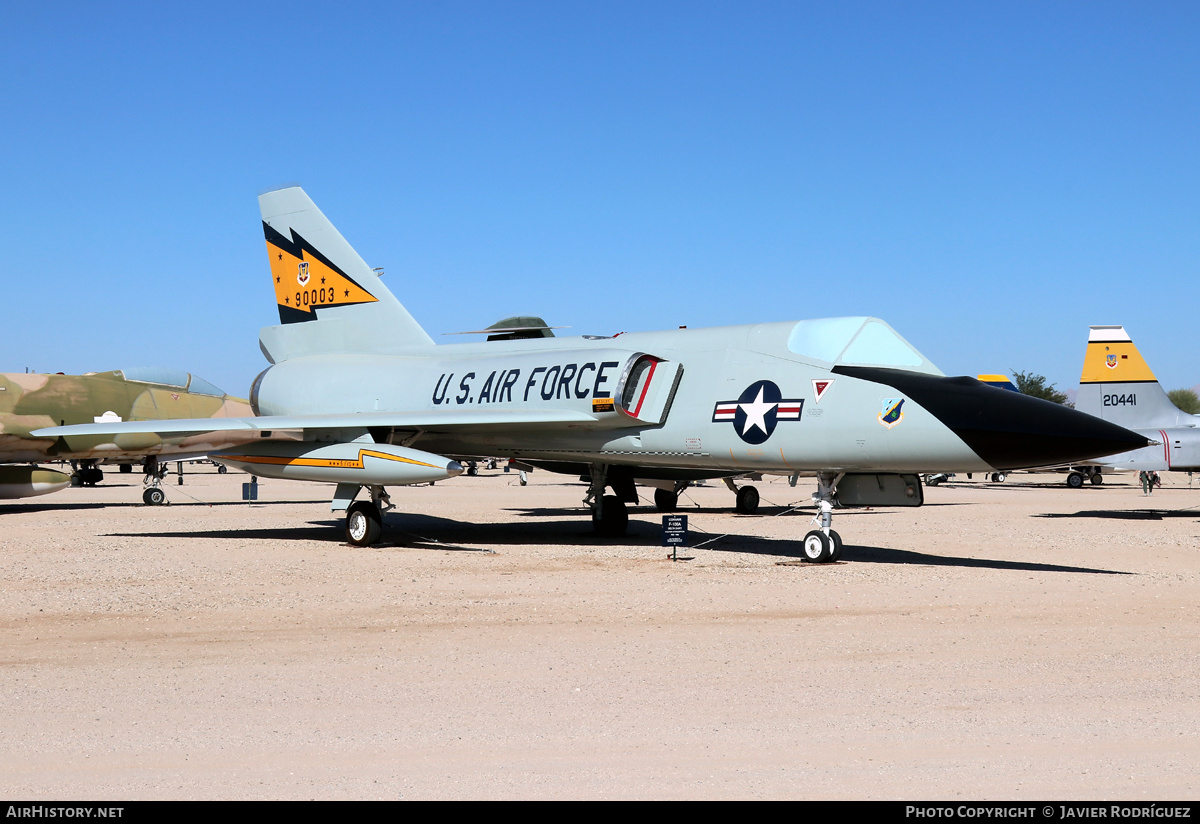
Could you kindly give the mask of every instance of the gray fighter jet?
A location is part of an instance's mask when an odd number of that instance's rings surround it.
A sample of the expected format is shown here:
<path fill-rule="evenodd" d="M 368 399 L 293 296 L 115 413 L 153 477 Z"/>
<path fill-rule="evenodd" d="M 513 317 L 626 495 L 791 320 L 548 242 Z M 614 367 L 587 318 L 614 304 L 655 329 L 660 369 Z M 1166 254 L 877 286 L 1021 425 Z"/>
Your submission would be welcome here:
<path fill-rule="evenodd" d="M 1174 406 L 1123 326 L 1091 326 L 1076 402 L 1076 409 L 1138 432 L 1153 442 L 1150 446 L 1111 456 L 1086 467 L 1078 467 L 1067 476 L 1067 484 L 1074 488 L 1082 487 L 1086 478 L 1095 484 L 1102 483 L 1102 468 L 1142 471 L 1194 471 L 1200 468 L 1200 416 L 1188 414 Z"/>
<path fill-rule="evenodd" d="M 1074 462 L 1144 446 L 1147 438 L 1071 409 L 991 387 L 969 377 L 948 378 L 886 323 L 871 317 L 853 317 L 605 336 L 556 337 L 544 323 L 529 318 L 492 328 L 486 341 L 436 345 L 300 188 L 286 188 L 259 197 L 280 324 L 260 330 L 260 347 L 272 365 L 254 380 L 250 402 L 259 417 L 219 421 L 221 428 L 261 432 L 259 443 L 212 453 L 211 458 L 259 476 L 334 483 L 333 510 L 346 512 L 346 538 L 354 545 L 370 545 L 381 536 L 381 513 L 392 506 L 384 487 L 441 480 L 460 474 L 465 459 L 477 456 L 511 457 L 530 465 L 591 478 L 586 500 L 597 532 L 617 536 L 627 529 L 627 504 L 638 502 L 635 478 L 681 488 L 691 481 L 758 473 L 817 476 L 817 526 L 803 538 L 803 557 L 815 562 L 835 560 L 843 543 L 831 526 L 833 505 L 919 506 L 923 501 L 920 471 L 990 472 Z M 38 434 L 151 432 L 163 435 L 214 430 L 215 420 L 54 427 Z"/>

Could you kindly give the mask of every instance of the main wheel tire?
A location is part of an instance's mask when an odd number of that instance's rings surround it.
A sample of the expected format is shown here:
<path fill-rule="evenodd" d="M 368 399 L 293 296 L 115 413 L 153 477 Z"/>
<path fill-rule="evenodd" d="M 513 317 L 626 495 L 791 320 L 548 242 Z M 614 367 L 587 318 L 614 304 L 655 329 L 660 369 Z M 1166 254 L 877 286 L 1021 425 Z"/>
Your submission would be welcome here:
<path fill-rule="evenodd" d="M 833 543 L 830 537 L 820 530 L 813 530 L 806 534 L 803 543 L 804 560 L 813 563 L 826 563 L 830 561 L 833 549 Z"/>
<path fill-rule="evenodd" d="M 654 500 L 657 510 L 664 512 L 675 512 L 678 506 L 678 496 L 674 491 L 662 489 L 656 489 L 654 493 Z"/>
<path fill-rule="evenodd" d="M 227 466 L 222 464 L 218 464 L 217 469 L 217 474 L 226 474 L 228 470 Z"/>
<path fill-rule="evenodd" d="M 736 497 L 736 501 L 735 508 L 738 513 L 747 515 L 754 514 L 759 506 L 760 496 L 757 490 L 754 486 L 747 485 L 739 488 Z"/>
<path fill-rule="evenodd" d="M 133 468 L 131 464 L 119 464 L 119 472 L 122 474 L 128 474 L 132 473 Z"/>
<path fill-rule="evenodd" d="M 926 476 L 925 481 L 926 486 L 935 487 L 939 485 L 942 481 L 941 477 L 930 475 L 932 476 Z"/>
<path fill-rule="evenodd" d="M 832 547 L 829 562 L 837 562 L 841 556 L 843 548 L 843 543 L 840 535 L 835 531 L 831 530 L 829 535 L 832 541 Z"/>
<path fill-rule="evenodd" d="M 381 518 L 378 508 L 370 501 L 359 501 L 350 505 L 347 511 L 345 525 L 347 542 L 356 546 L 368 546 L 378 542 L 382 529 Z"/>
<path fill-rule="evenodd" d="M 1082 488 L 1084 484 L 1084 476 L 1078 472 L 1071 472 L 1067 477 L 1066 482 L 1069 488 L 1076 489 Z"/>
<path fill-rule="evenodd" d="M 619 497 L 609 495 L 602 498 L 600 515 L 593 509 L 593 527 L 597 535 L 608 537 L 618 537 L 626 534 L 628 523 L 628 512 L 625 504 Z"/>
<path fill-rule="evenodd" d="M 143 494 L 143 500 L 145 504 L 153 506 L 162 505 L 165 501 L 165 492 L 160 488 L 156 487 L 152 487 L 145 490 Z"/>
<path fill-rule="evenodd" d="M 1101 473 L 1096 473 L 1091 476 L 1090 480 L 1090 484 L 1098 486 L 1103 484 L 1103 477 Z"/>

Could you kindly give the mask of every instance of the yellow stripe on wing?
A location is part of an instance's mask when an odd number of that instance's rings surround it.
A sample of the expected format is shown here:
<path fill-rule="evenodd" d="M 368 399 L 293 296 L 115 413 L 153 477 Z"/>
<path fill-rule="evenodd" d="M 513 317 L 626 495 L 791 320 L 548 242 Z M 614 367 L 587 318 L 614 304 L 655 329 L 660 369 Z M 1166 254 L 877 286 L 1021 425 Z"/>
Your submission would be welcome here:
<path fill-rule="evenodd" d="M 228 460 L 256 464 L 362 469 L 364 456 L 433 468 L 441 468 L 432 464 L 373 450 L 360 449 L 358 459 L 337 459 L 294 457 L 239 455 L 224 455 L 218 456 Z"/>

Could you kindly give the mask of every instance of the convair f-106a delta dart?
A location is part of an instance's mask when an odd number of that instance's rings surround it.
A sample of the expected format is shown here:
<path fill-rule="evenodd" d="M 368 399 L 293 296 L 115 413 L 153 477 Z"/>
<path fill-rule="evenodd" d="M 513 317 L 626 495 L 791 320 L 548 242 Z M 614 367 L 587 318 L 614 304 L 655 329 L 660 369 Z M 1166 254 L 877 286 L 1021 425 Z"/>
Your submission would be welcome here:
<path fill-rule="evenodd" d="M 1148 439 L 1115 425 L 1055 404 L 987 386 L 971 377 L 947 377 L 887 324 L 872 317 L 852 317 L 604 336 L 556 337 L 541 320 L 495 325 L 484 342 L 436 345 L 299 187 L 268 192 L 259 198 L 280 324 L 260 330 L 260 347 L 272 365 L 257 377 L 251 389 L 252 418 L 98 424 L 44 429 L 35 435 L 150 433 L 164 437 L 227 428 L 261 433 L 258 442 L 212 453 L 212 459 L 259 476 L 333 483 L 333 511 L 346 511 L 346 539 L 359 546 L 379 540 L 382 512 L 393 507 L 385 487 L 442 480 L 460 474 L 463 460 L 477 456 L 508 457 L 542 468 L 591 478 L 585 502 L 600 535 L 623 535 L 639 481 L 659 487 L 661 505 L 691 481 L 759 473 L 817 476 L 817 527 L 804 536 L 803 555 L 812 562 L 836 560 L 843 544 L 831 526 L 833 505 L 920 506 L 924 499 L 919 472 L 994 472 L 1075 462 L 1145 446 Z"/>

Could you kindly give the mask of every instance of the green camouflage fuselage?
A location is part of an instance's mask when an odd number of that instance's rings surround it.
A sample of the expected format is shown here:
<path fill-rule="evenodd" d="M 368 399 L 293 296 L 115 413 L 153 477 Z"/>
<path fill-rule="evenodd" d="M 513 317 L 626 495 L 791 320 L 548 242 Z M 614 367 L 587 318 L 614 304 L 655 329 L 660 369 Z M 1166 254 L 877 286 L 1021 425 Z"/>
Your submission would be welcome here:
<path fill-rule="evenodd" d="M 253 414 L 245 400 L 229 396 L 187 391 L 187 383 L 203 383 L 189 376 L 178 385 L 128 379 L 121 370 L 77 375 L 27 373 L 0 373 L 0 463 L 89 459 L 110 462 L 129 462 L 149 456 L 199 455 L 246 440 L 233 432 L 165 439 L 153 434 L 105 436 L 73 436 L 66 438 L 34 438 L 29 432 L 43 427 L 120 420 L 132 421 L 192 418 L 237 417 Z"/>

